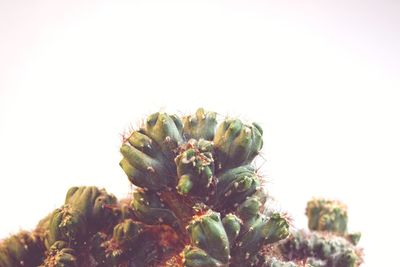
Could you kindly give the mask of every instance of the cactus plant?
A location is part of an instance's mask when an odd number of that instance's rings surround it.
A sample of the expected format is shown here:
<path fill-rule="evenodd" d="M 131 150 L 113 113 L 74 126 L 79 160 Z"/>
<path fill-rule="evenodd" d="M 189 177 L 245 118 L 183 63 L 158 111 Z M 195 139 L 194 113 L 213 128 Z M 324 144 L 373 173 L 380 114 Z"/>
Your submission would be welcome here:
<path fill-rule="evenodd" d="M 142 128 L 131 133 L 122 146 L 121 151 L 123 158 L 120 164 L 131 182 L 139 188 L 134 193 L 132 205 L 136 217 L 147 224 L 152 225 L 166 224 L 176 231 L 182 242 L 181 251 L 172 252 L 170 258 L 166 257 L 165 265 L 172 261 L 183 266 L 241 266 L 254 262 L 256 255 L 263 245 L 287 238 L 289 226 L 284 217 L 278 215 L 268 216 L 260 213 L 264 204 L 263 199 L 259 197 L 262 191 L 260 178 L 250 164 L 262 147 L 262 129 L 256 124 L 246 124 L 237 119 L 226 119 L 218 127 L 215 113 L 199 109 L 194 116 L 186 116 L 181 120 L 177 116 L 160 113 L 150 115 Z"/>
<path fill-rule="evenodd" d="M 307 203 L 306 214 L 308 218 L 308 225 L 311 232 L 303 231 L 296 231 L 292 233 L 292 236 L 279 245 L 280 251 L 284 258 L 292 260 L 302 260 L 313 266 L 330 267 L 341 267 L 343 266 L 350 267 L 359 266 L 362 262 L 362 251 L 356 247 L 361 235 L 358 233 L 347 234 L 347 222 L 348 224 L 347 208 L 342 202 L 323 199 L 313 199 Z"/>
<path fill-rule="evenodd" d="M 308 226 L 310 230 L 327 231 L 342 234 L 347 231 L 347 224 L 348 220 L 347 215 L 347 207 L 340 202 L 336 201 L 321 199 L 313 199 L 307 203 L 306 214 L 308 218 Z"/>
<path fill-rule="evenodd" d="M 37 232 L 30 233 L 26 231 L 21 231 L 21 232 L 8 238 L 4 240 L 0 243 L 0 267 L 13 266 L 20 266 L 35 267 L 40 264 L 41 260 L 41 256 L 44 252 L 44 247 Z"/>
<path fill-rule="evenodd" d="M 70 248 L 69 247 L 67 243 L 63 241 L 57 241 L 48 249 L 46 257 L 43 263 L 40 267 L 77 267 L 77 263 L 76 252 L 74 249 Z"/>
<path fill-rule="evenodd" d="M 160 112 L 148 116 L 142 126 L 124 138 L 120 151 L 122 155 L 120 166 L 135 187 L 131 197 L 119 201 L 105 190 L 94 187 L 74 187 L 68 190 L 64 204 L 45 217 L 32 233 L 22 232 L 3 241 L 0 245 L 0 267 L 70 267 L 92 266 L 105 267 L 143 267 L 147 266 L 198 267 L 280 266 L 285 267 L 300 266 L 296 258 L 293 262 L 285 261 L 282 250 L 277 254 L 277 248 L 289 247 L 288 242 L 278 245 L 289 236 L 289 221 L 284 214 L 266 209 L 268 203 L 262 177 L 258 174 L 252 162 L 263 146 L 261 127 L 255 123 L 245 123 L 235 118 L 227 118 L 218 124 L 216 113 L 199 108 L 195 114 L 181 117 Z M 332 230 L 355 242 L 358 234 L 347 234 L 347 214 L 327 212 L 319 206 L 310 204 L 310 212 L 315 230 Z M 322 260 L 341 263 L 332 266 L 353 266 L 343 264 L 354 256 L 347 250 L 340 257 L 332 256 Z M 268 251 L 273 246 L 276 252 Z"/>

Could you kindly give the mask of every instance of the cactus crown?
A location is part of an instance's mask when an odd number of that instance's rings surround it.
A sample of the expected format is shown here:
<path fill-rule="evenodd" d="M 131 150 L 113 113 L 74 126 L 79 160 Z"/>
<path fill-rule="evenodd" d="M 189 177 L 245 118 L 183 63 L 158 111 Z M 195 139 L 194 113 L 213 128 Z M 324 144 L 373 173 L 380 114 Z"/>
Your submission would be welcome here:
<path fill-rule="evenodd" d="M 122 158 L 120 165 L 132 183 L 138 187 L 134 194 L 132 205 L 135 216 L 150 225 L 168 224 L 181 238 L 183 250 L 172 260 L 184 266 L 243 266 L 244 262 L 252 262 L 262 246 L 285 238 L 288 234 L 288 224 L 282 215 L 267 216 L 260 213 L 265 200 L 260 184 L 260 178 L 250 164 L 262 148 L 262 130 L 258 124 L 246 124 L 237 119 L 226 119 L 217 125 L 216 113 L 198 109 L 196 113 L 182 118 L 164 113 L 156 113 L 149 116 L 141 129 L 132 132 L 121 147 Z"/>

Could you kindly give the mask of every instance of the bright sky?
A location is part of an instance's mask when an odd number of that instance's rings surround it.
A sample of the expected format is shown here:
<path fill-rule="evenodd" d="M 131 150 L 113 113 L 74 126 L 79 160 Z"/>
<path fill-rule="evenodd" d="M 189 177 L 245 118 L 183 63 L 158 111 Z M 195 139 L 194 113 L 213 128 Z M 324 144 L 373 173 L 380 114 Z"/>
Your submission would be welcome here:
<path fill-rule="evenodd" d="M 119 159 L 120 134 L 132 127 L 136 128 L 144 116 L 161 109 L 182 114 L 193 112 L 200 107 L 258 122 L 263 126 L 265 146 L 263 152 L 266 162 L 261 169 L 267 180 L 266 186 L 279 201 L 283 209 L 294 215 L 296 226 L 305 227 L 304 205 L 313 196 L 324 196 L 342 200 L 349 205 L 350 229 L 363 232 L 361 244 L 365 249 L 366 266 L 393 266 L 397 254 L 399 234 L 395 227 L 400 218 L 397 207 L 400 172 L 400 96 L 400 1 L 243 1 L 97 1 L 4 1 L 0 2 L 0 191 L 0 238 L 22 229 L 31 229 L 39 219 L 61 204 L 68 188 L 73 185 L 98 185 L 122 198 L 131 191 L 126 177 L 118 165 Z"/>

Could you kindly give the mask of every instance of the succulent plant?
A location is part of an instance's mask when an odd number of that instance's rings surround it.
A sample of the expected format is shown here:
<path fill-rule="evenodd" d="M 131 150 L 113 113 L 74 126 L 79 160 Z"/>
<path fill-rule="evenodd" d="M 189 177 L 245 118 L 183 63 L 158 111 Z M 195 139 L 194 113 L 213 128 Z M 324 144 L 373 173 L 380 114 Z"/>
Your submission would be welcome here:
<path fill-rule="evenodd" d="M 31 233 L 26 231 L 21 231 L 21 232 L 8 238 L 4 240 L 0 243 L 0 267 L 14 266 L 35 267 L 41 263 L 41 256 L 44 252 L 44 246 L 36 232 Z"/>
<path fill-rule="evenodd" d="M 79 246 L 79 243 L 85 242 L 88 236 L 100 230 L 110 224 L 112 220 L 112 212 L 108 207 L 108 205 L 112 205 L 116 203 L 116 198 L 105 191 L 92 186 L 93 187 L 73 187 L 68 190 L 64 205 L 53 212 L 49 218 L 48 228 L 45 234 L 45 244 L 48 249 L 57 241 L 64 241 L 69 243 L 71 247 Z"/>
<path fill-rule="evenodd" d="M 39 267 L 76 267 L 78 266 L 76 254 L 75 250 L 69 247 L 67 243 L 63 241 L 57 241 L 48 249 L 46 257 L 43 263 L 44 264 Z"/>
<path fill-rule="evenodd" d="M 308 218 L 308 226 L 310 230 L 327 231 L 336 233 L 343 234 L 347 231 L 347 224 L 348 220 L 347 213 L 347 207 L 339 201 L 328 200 L 324 199 L 313 199 L 307 203 L 306 214 Z"/>
<path fill-rule="evenodd" d="M 260 178 L 251 163 L 262 147 L 262 129 L 256 124 L 246 124 L 237 119 L 226 119 L 217 126 L 216 114 L 200 109 L 192 116 L 186 116 L 181 120 L 177 116 L 160 113 L 150 115 L 142 128 L 131 133 L 122 146 L 121 151 L 123 158 L 120 164 L 131 182 L 139 188 L 133 194 L 132 207 L 137 218 L 149 225 L 169 225 L 181 239 L 181 249 L 171 253 L 170 258 L 174 258 L 173 262 L 182 266 L 242 266 L 253 263 L 256 255 L 264 244 L 276 242 L 287 237 L 289 225 L 284 217 L 277 214 L 270 216 L 261 213 L 264 203 Z M 171 262 L 167 255 L 167 262 Z"/>
<path fill-rule="evenodd" d="M 64 204 L 42 219 L 33 232 L 22 232 L 2 241 L 0 245 L 0 267 L 117 267 L 144 267 L 148 266 L 169 267 L 215 267 L 263 266 L 289 267 L 300 266 L 298 261 L 283 257 L 285 248 L 295 251 L 292 247 L 302 243 L 303 239 L 292 236 L 289 241 L 282 243 L 289 235 L 289 221 L 285 215 L 268 209 L 267 196 L 263 186 L 263 179 L 256 171 L 252 160 L 259 154 L 263 144 L 261 127 L 255 123 L 245 123 L 235 118 L 226 118 L 218 124 L 217 114 L 200 108 L 194 115 L 180 117 L 160 112 L 148 116 L 142 126 L 124 138 L 120 151 L 123 157 L 119 164 L 135 188 L 131 197 L 119 201 L 105 190 L 93 186 L 74 187 L 68 190 Z M 325 209 L 325 202 L 308 204 L 312 227 L 318 230 L 329 230 L 344 236 L 347 243 L 356 242 L 358 234 L 347 234 L 347 214 L 339 210 L 332 215 L 331 209 Z M 340 253 L 327 255 L 322 261 L 335 262 L 336 266 L 354 266 L 346 263 L 354 258 L 347 244 Z M 322 249 L 330 249 L 328 242 Z M 276 252 L 268 251 L 273 246 Z M 278 246 L 282 250 L 277 253 Z"/>
<path fill-rule="evenodd" d="M 262 267 L 298 267 L 299 265 L 293 262 L 283 261 L 274 257 L 266 257 L 266 258 L 263 264 L 262 263 Z M 311 265 L 306 266 L 309 267 L 311 267 Z"/>
<path fill-rule="evenodd" d="M 323 199 L 314 199 L 308 202 L 306 210 L 306 214 L 308 218 L 308 225 L 311 232 L 303 231 L 294 231 L 289 238 L 279 245 L 280 252 L 285 259 L 292 260 L 302 260 L 313 266 L 328 267 L 350 267 L 359 266 L 362 262 L 362 251 L 356 246 L 360 238 L 360 233 L 347 234 L 347 208 L 342 202 Z"/>

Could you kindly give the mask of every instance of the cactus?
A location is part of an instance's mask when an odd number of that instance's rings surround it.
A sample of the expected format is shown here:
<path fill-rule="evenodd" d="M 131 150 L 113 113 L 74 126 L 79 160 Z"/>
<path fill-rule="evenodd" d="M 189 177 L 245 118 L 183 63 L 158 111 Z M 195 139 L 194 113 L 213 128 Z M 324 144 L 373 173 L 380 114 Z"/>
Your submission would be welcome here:
<path fill-rule="evenodd" d="M 281 244 L 279 246 L 280 251 L 284 258 L 292 260 L 302 260 L 313 266 L 330 267 L 350 267 L 359 266 L 362 262 L 362 251 L 356 247 L 361 235 L 358 233 L 347 234 L 347 208 L 342 202 L 322 199 L 313 199 L 307 203 L 306 214 L 308 218 L 308 225 L 311 232 L 303 231 L 296 231 L 292 233 L 291 237 Z"/>
<path fill-rule="evenodd" d="M 76 253 L 74 249 L 69 248 L 66 242 L 62 241 L 56 241 L 49 249 L 46 257 L 43 264 L 39 267 L 76 267 L 78 266 L 77 259 L 75 255 Z"/>
<path fill-rule="evenodd" d="M 100 190 L 95 187 L 73 187 L 68 190 L 64 205 L 60 208 L 56 209 L 49 218 L 48 228 L 45 234 L 45 244 L 48 249 L 57 241 L 64 241 L 69 243 L 73 247 L 78 246 L 80 242 L 85 242 L 87 236 L 101 229 L 111 223 L 111 211 L 106 206 L 116 204 L 116 198 L 113 196 L 108 194 L 104 189 Z"/>
<path fill-rule="evenodd" d="M 344 234 L 347 230 L 347 224 L 348 220 L 347 213 L 347 207 L 340 202 L 336 201 L 321 199 L 313 199 L 307 203 L 306 214 L 308 218 L 308 226 L 310 230 L 324 231 L 335 232 L 333 233 Z"/>
<path fill-rule="evenodd" d="M 182 150 L 175 159 L 177 167 L 177 172 L 178 182 L 176 188 L 179 194 L 185 195 L 196 192 L 201 196 L 210 186 L 214 173 L 213 146 L 211 142 L 201 139 L 198 141 L 194 139 L 190 139 L 186 145 L 180 149 Z"/>
<path fill-rule="evenodd" d="M 278 259 L 275 257 L 266 257 L 265 261 L 264 262 L 261 267 L 298 267 L 299 265 L 293 262 L 288 262 L 282 261 Z M 307 265 L 307 267 L 311 267 L 311 265 Z"/>
<path fill-rule="evenodd" d="M 120 151 L 122 155 L 120 166 L 135 187 L 131 197 L 119 201 L 105 190 L 93 186 L 74 187 L 68 190 L 64 204 L 42 219 L 33 232 L 23 232 L 3 241 L 0 245 L 0 267 L 24 267 L 28 266 L 55 267 L 147 267 L 213 267 L 267 266 L 285 267 L 304 266 L 297 258 L 300 253 L 292 253 L 293 261 L 284 253 L 287 248 L 294 252 L 293 246 L 304 243 L 299 231 L 289 238 L 289 221 L 285 215 L 268 209 L 267 196 L 263 186 L 263 179 L 257 172 L 252 162 L 263 146 L 261 127 L 255 123 L 245 123 L 235 118 L 226 118 L 218 125 L 217 114 L 200 108 L 192 115 L 181 117 L 160 112 L 150 115 L 139 129 L 131 132 L 123 141 Z M 336 202 L 313 202 L 308 205 L 312 229 L 330 231 L 345 237 L 340 237 L 348 243 L 332 254 L 331 242 L 318 245 L 328 251 L 325 258 L 319 259 L 313 254 L 304 255 L 316 264 L 329 262 L 330 266 L 351 266 L 355 251 L 347 244 L 356 243 L 360 235 L 347 233 L 347 213 L 335 208 Z M 332 207 L 325 209 L 328 204 Z"/>
<path fill-rule="evenodd" d="M 100 232 L 95 234 L 90 241 L 91 245 L 91 253 L 95 261 L 97 266 L 101 267 L 114 266 L 119 266 L 123 262 L 128 263 L 134 266 L 148 266 L 145 264 L 157 259 L 158 255 L 153 255 L 152 253 L 157 251 L 160 247 L 157 242 L 157 238 L 151 234 L 151 231 L 146 231 L 146 225 L 140 222 L 134 221 L 131 219 L 126 219 L 114 227 L 112 236 Z"/>
<path fill-rule="evenodd" d="M 237 119 L 226 119 L 218 127 L 215 113 L 199 109 L 194 116 L 179 117 L 162 113 L 156 113 L 148 117 L 144 126 L 138 131 L 134 131 L 126 140 L 121 149 L 123 157 L 120 164 L 131 182 L 139 187 L 133 194 L 132 206 L 137 217 L 147 224 L 153 225 L 168 224 L 182 239 L 182 249 L 170 255 L 183 266 L 241 266 L 254 261 L 257 253 L 264 245 L 278 241 L 287 237 L 289 226 L 284 217 L 275 214 L 269 217 L 261 213 L 263 200 L 257 196 L 262 194 L 261 181 L 254 168 L 250 165 L 262 147 L 262 129 L 256 124 L 246 124 Z"/>
<path fill-rule="evenodd" d="M 25 231 L 21 231 L 21 232 L 6 239 L 0 243 L 0 266 L 3 267 L 9 266 L 16 267 L 35 267 L 40 264 L 41 260 L 41 256 L 44 252 L 44 247 L 37 232 L 32 233 Z"/>

